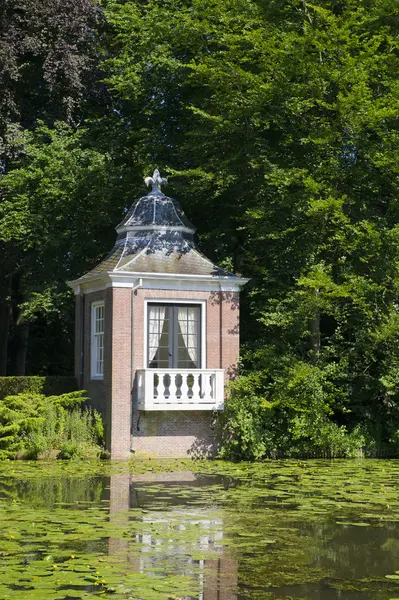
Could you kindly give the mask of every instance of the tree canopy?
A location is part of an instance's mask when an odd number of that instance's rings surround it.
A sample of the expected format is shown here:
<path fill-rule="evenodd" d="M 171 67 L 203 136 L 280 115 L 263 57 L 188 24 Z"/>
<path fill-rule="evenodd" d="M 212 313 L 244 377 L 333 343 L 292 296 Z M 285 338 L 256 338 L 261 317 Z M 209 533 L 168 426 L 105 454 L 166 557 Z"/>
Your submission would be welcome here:
<path fill-rule="evenodd" d="M 42 2 L 33 22 L 29 20 L 31 4 L 8 1 L 6 17 L 12 20 L 0 37 L 9 57 L 0 82 L 7 101 L 2 111 L 4 170 L 0 185 L 0 243 L 4 246 L 3 311 L 22 316 L 33 332 L 45 312 L 59 315 L 53 324 L 65 333 L 71 323 L 70 302 L 63 282 L 82 273 L 112 246 L 113 226 L 138 193 L 141 177 L 156 164 L 171 177 L 170 194 L 177 197 L 199 230 L 199 247 L 215 262 L 251 278 L 242 298 L 243 375 L 232 387 L 226 418 L 224 445 L 226 455 L 252 458 L 279 452 L 323 452 L 333 448 L 344 454 L 358 446 L 395 448 L 398 443 L 399 341 L 398 289 L 399 237 L 398 219 L 399 111 L 399 1 L 320 0 L 314 3 L 296 0 L 233 0 L 105 1 L 101 4 L 69 0 L 70 23 L 54 3 Z M 30 335 L 27 367 L 48 371 L 51 362 L 39 343 Z M 16 320 L 11 320 L 9 348 L 20 347 Z M 25 109 L 24 93 L 31 88 L 34 108 Z M 35 348 L 35 361 L 29 358 L 29 348 Z M 61 62 L 56 78 L 54 63 Z"/>

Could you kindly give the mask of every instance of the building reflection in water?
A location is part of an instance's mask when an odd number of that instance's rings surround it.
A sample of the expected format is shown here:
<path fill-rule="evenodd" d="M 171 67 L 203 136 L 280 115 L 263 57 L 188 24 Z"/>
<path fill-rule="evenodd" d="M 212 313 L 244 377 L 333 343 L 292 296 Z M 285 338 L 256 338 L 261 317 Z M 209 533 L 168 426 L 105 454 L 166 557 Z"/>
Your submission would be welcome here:
<path fill-rule="evenodd" d="M 123 539 L 109 538 L 109 555 L 117 555 L 130 564 L 131 571 L 139 573 L 151 573 L 151 569 L 158 570 L 165 561 L 172 560 L 179 574 L 196 578 L 199 591 L 198 600 L 237 600 L 237 562 L 227 556 L 222 544 L 223 536 L 223 520 L 217 510 L 210 510 L 199 516 L 199 511 L 194 508 L 180 506 L 173 508 L 173 491 L 168 492 L 165 508 L 167 515 L 163 511 L 149 509 L 148 513 L 133 517 L 129 510 L 135 508 L 146 509 L 149 503 L 148 493 L 144 487 L 150 483 L 159 483 L 185 486 L 198 485 L 196 476 L 192 472 L 188 472 L 130 476 L 125 474 L 117 474 L 110 477 L 110 520 L 119 524 L 125 522 L 127 531 L 133 518 L 141 520 L 141 532 L 133 535 L 134 539 L 128 537 Z M 178 523 L 172 527 L 181 531 L 188 529 L 196 531 L 195 540 L 188 543 L 180 542 L 157 535 L 156 528 L 164 528 L 173 517 L 178 517 Z M 191 556 L 197 554 L 209 553 L 213 558 L 197 560 Z M 140 545 L 140 553 L 130 551 L 132 543 Z"/>

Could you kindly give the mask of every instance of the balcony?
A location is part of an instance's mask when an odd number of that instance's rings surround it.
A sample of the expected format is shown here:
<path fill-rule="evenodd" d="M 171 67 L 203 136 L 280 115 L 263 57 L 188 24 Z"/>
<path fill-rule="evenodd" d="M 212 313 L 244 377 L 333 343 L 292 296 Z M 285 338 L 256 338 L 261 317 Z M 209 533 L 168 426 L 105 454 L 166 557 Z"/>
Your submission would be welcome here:
<path fill-rule="evenodd" d="M 174 410 L 222 410 L 224 405 L 224 369 L 162 369 L 152 368 L 150 369 L 142 369 L 137 371 L 138 409 L 147 411 Z"/>

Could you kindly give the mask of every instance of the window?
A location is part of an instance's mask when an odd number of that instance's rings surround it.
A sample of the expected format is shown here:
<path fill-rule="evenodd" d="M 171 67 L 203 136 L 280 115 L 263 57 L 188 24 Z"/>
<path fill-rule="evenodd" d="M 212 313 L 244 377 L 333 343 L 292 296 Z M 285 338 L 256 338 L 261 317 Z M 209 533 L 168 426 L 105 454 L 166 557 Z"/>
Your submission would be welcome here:
<path fill-rule="evenodd" d="M 201 305 L 148 304 L 148 368 L 173 368 L 192 369 L 201 367 Z"/>
<path fill-rule="evenodd" d="M 92 312 L 91 327 L 91 378 L 103 378 L 104 372 L 104 302 L 98 302 L 92 303 L 91 308 Z"/>

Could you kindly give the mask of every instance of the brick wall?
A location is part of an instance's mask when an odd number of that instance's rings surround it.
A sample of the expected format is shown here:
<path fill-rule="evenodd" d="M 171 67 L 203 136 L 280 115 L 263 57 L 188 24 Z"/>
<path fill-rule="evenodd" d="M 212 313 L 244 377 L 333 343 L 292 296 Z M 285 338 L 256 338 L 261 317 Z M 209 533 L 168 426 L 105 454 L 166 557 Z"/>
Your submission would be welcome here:
<path fill-rule="evenodd" d="M 89 293 L 83 297 L 84 307 L 84 367 L 83 386 L 89 393 L 91 406 L 100 412 L 103 416 L 105 428 L 106 446 L 114 458 L 125 458 L 130 456 L 131 389 L 131 290 L 126 288 L 108 288 L 108 290 Z M 91 380 L 91 312 L 92 302 L 104 300 L 105 312 L 104 337 L 104 380 Z M 79 303 L 78 314 L 82 309 L 83 304 Z M 75 360 L 79 360 L 77 350 Z"/>
<path fill-rule="evenodd" d="M 187 457 L 196 458 L 214 455 L 216 448 L 216 442 L 212 424 L 213 415 L 211 411 L 140 411 L 134 411 L 132 433 L 132 449 L 137 457 L 152 457 L 175 458 Z"/>
<path fill-rule="evenodd" d="M 225 380 L 227 381 L 235 376 L 239 352 L 239 296 L 238 292 L 210 292 L 208 296 L 207 303 L 208 317 L 207 322 L 208 358 L 208 368 L 214 368 L 218 367 L 225 369 Z"/>
<path fill-rule="evenodd" d="M 112 338 L 113 332 L 112 328 L 113 322 L 113 318 L 112 314 L 113 308 L 113 299 L 112 288 L 107 288 L 105 291 L 105 303 L 104 326 L 104 394 L 106 410 L 104 416 L 105 434 L 105 438 L 107 450 L 111 451 L 111 437 L 112 429 L 111 425 L 112 413 Z"/>
<path fill-rule="evenodd" d="M 112 297 L 112 323 L 108 323 L 109 336 L 107 340 L 108 356 L 110 356 L 107 373 L 107 394 L 110 407 L 110 418 L 111 422 L 110 433 L 108 437 L 108 448 L 113 458 L 126 458 L 130 456 L 131 409 L 132 405 L 131 397 L 132 381 L 131 371 L 132 329 L 132 290 L 128 288 L 109 288 L 108 292 Z"/>
<path fill-rule="evenodd" d="M 132 385 L 135 379 L 135 370 L 146 367 L 144 331 L 145 316 L 145 300 L 197 300 L 206 302 L 206 368 L 225 368 L 226 379 L 234 375 L 239 351 L 239 330 L 238 326 L 239 304 L 238 293 L 222 292 L 202 292 L 138 289 L 133 292 L 128 288 L 107 288 L 106 290 L 87 294 L 83 297 L 77 296 L 76 313 L 77 325 L 76 330 L 75 363 L 76 374 L 80 369 L 80 327 L 81 311 L 84 311 L 84 360 L 83 387 L 89 391 L 92 406 L 104 416 L 107 446 L 113 458 L 127 458 L 131 449 L 138 454 L 170 457 L 208 455 L 215 453 L 216 442 L 212 428 L 212 413 L 207 411 L 186 411 L 138 412 L 135 408 L 134 392 L 132 404 Z M 104 299 L 105 307 L 104 361 L 104 380 L 91 380 L 90 373 L 91 347 L 91 303 Z M 133 320 L 132 315 L 132 298 L 133 302 Z"/>
<path fill-rule="evenodd" d="M 223 292 L 221 295 L 222 308 L 221 315 L 221 337 L 223 341 L 222 348 L 222 366 L 225 370 L 225 376 L 226 380 L 233 378 L 237 375 L 237 365 L 240 347 L 239 322 L 239 296 L 238 292 Z"/>
<path fill-rule="evenodd" d="M 206 368 L 225 368 L 226 378 L 234 374 L 239 352 L 239 300 L 238 293 L 222 292 L 201 292 L 139 289 L 134 292 L 133 301 L 133 320 L 134 326 L 133 359 L 134 371 L 146 367 L 144 331 L 145 313 L 145 300 L 163 301 L 161 299 L 178 301 L 191 300 L 204 300 L 206 304 Z M 161 457 L 174 457 L 208 455 L 214 454 L 218 444 L 212 428 L 212 413 L 207 411 L 174 411 L 138 412 L 135 408 L 135 393 L 133 399 L 133 410 L 131 448 L 138 455 L 149 455 Z"/>

